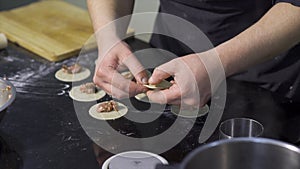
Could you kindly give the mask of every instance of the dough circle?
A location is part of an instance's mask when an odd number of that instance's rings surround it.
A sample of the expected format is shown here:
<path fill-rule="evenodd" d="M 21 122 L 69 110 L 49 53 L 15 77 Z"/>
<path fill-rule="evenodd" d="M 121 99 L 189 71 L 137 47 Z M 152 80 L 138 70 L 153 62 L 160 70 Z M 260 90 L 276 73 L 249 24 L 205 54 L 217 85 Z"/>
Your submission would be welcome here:
<path fill-rule="evenodd" d="M 209 107 L 206 103 L 206 105 L 199 109 L 198 112 L 198 114 L 196 111 L 188 110 L 181 110 L 181 113 L 180 110 L 180 107 L 177 105 L 172 105 L 171 108 L 171 112 L 178 116 L 187 118 L 191 118 L 200 117 L 206 115 L 209 111 Z M 180 113 L 179 115 L 179 111 Z"/>
<path fill-rule="evenodd" d="M 157 90 L 163 90 L 171 87 L 172 85 L 173 84 L 165 80 L 164 80 L 162 81 L 161 82 L 161 83 L 154 85 L 151 84 L 145 85 L 144 86 L 150 89 Z"/>
<path fill-rule="evenodd" d="M 83 80 L 89 77 L 91 73 L 89 69 L 82 67 L 82 69 L 79 73 L 71 74 L 70 74 L 63 72 L 63 69 L 58 70 L 55 74 L 55 76 L 58 80 L 66 82 L 75 82 Z"/>
<path fill-rule="evenodd" d="M 69 96 L 74 100 L 82 102 L 89 102 L 98 100 L 104 97 L 106 94 L 103 90 L 99 89 L 98 90 L 96 93 L 89 94 L 81 92 L 80 90 L 80 86 L 75 86 L 77 87 L 72 87 L 72 88 L 69 93 Z"/>
<path fill-rule="evenodd" d="M 89 109 L 89 112 L 90 116 L 91 116 L 96 119 L 101 120 L 112 120 L 117 119 L 123 116 L 128 112 L 128 108 L 123 104 L 118 102 L 116 102 L 118 106 L 118 111 L 104 112 L 100 112 L 102 113 L 97 112 L 97 109 L 99 105 L 100 104 L 105 102 L 101 102 L 101 103 L 96 104 Z"/>
<path fill-rule="evenodd" d="M 149 100 L 148 96 L 144 93 L 139 93 L 141 94 L 137 94 L 135 97 L 137 100 L 148 103 L 153 103 Z"/>

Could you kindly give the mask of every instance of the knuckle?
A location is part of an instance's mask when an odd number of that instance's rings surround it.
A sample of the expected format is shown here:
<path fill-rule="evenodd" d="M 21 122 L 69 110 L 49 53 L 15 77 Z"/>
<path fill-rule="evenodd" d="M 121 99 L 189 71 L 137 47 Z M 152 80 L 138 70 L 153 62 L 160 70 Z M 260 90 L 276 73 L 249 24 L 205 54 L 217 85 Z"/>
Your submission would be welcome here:
<path fill-rule="evenodd" d="M 200 106 L 200 102 L 199 98 L 191 97 L 183 99 L 183 103 L 189 106 Z"/>
<path fill-rule="evenodd" d="M 96 76 L 94 76 L 93 79 L 94 84 L 101 88 L 103 90 L 107 92 L 106 88 L 105 90 L 105 84 L 104 86 L 105 82 L 100 79 Z"/>
<path fill-rule="evenodd" d="M 185 105 L 192 106 L 199 106 L 200 104 L 200 103 L 193 99 L 187 99 L 189 100 L 184 99 L 184 101 L 183 101 Z"/>
<path fill-rule="evenodd" d="M 139 87 L 135 86 L 130 86 L 129 91 L 129 96 L 132 97 L 139 93 L 141 93 L 141 91 Z"/>
<path fill-rule="evenodd" d="M 97 76 L 95 75 L 93 78 L 93 82 L 100 87 L 102 87 L 100 85 L 101 83 Z"/>
<path fill-rule="evenodd" d="M 159 68 L 155 68 L 153 71 L 152 76 L 154 76 L 159 77 L 160 71 L 164 71 Z"/>
<path fill-rule="evenodd" d="M 193 106 L 197 106 L 201 103 L 200 102 L 194 99 L 192 99 L 190 104 Z"/>
<path fill-rule="evenodd" d="M 104 75 L 102 69 L 97 69 L 94 77 L 102 77 Z"/>

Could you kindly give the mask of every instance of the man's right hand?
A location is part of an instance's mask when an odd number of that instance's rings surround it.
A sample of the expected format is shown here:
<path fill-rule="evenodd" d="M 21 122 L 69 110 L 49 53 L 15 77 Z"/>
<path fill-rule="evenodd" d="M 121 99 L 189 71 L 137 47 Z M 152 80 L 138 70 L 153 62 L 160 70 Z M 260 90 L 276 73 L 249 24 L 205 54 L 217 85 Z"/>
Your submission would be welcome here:
<path fill-rule="evenodd" d="M 106 92 L 113 97 L 119 99 L 131 97 L 137 94 L 142 93 L 148 90 L 141 84 L 148 84 L 148 79 L 147 74 L 144 68 L 135 56 L 134 56 L 129 47 L 125 42 L 120 41 L 111 48 L 107 50 L 102 50 L 101 53 L 99 49 L 99 54 L 97 62 L 93 82 Z M 129 79 L 125 79 L 120 73 L 128 68 L 135 78 L 137 83 L 134 82 Z"/>

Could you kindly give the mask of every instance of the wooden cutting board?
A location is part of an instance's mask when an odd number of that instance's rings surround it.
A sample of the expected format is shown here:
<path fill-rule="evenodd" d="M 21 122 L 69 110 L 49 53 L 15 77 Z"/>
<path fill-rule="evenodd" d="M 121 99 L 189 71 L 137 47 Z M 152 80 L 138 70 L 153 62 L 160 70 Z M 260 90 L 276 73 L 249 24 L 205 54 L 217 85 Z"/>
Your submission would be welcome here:
<path fill-rule="evenodd" d="M 74 56 L 80 52 L 80 50 L 84 44 L 90 37 L 93 33 L 93 30 L 89 15 L 87 11 L 62 1 L 40 1 L 26 6 L 7 11 L 0 12 L 0 31 L 6 35 L 10 41 L 16 43 L 25 48 L 51 61 L 59 61 L 69 57 Z M 133 33 L 133 29 L 129 29 L 128 33 Z"/>

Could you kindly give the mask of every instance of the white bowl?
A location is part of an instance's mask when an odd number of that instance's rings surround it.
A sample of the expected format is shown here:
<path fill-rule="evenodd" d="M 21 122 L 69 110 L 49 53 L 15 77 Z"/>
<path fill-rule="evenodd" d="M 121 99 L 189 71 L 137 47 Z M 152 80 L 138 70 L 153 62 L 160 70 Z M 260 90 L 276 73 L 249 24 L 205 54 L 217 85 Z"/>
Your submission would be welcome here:
<path fill-rule="evenodd" d="M 103 169 L 109 169 L 109 164 L 110 166 L 111 161 L 117 157 L 131 158 L 134 159 L 144 159 L 148 157 L 153 157 L 155 158 L 163 164 L 167 165 L 168 164 L 167 160 L 160 156 L 156 154 L 150 152 L 142 151 L 126 151 L 128 152 L 123 152 L 115 155 L 109 158 L 103 163 L 102 168 Z M 155 164 L 153 164 L 153 169 L 155 169 L 156 164 L 159 164 L 157 163 Z M 146 167 L 149 168 L 149 166 Z"/>
<path fill-rule="evenodd" d="M 1 78 L 0 79 L 0 112 L 4 111 L 7 107 L 11 105 L 15 98 L 16 94 L 16 90 L 12 83 Z M 5 90 L 6 87 L 10 87 L 10 90 L 9 91 Z"/>

